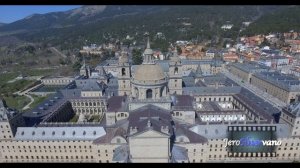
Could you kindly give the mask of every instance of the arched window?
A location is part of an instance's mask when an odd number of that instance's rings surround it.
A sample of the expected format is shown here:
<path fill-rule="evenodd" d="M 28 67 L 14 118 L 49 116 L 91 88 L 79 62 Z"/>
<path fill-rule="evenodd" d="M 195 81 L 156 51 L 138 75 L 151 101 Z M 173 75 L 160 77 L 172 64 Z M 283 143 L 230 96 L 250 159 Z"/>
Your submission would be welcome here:
<path fill-rule="evenodd" d="M 139 96 L 139 92 L 138 88 L 135 87 L 135 93 L 137 99 Z"/>
<path fill-rule="evenodd" d="M 150 89 L 149 88 L 146 92 L 146 98 L 149 99 L 147 98 L 151 99 L 153 95 L 152 94 L 152 90 Z"/>
<path fill-rule="evenodd" d="M 125 68 L 122 68 L 122 76 L 125 76 L 126 75 Z"/>
<path fill-rule="evenodd" d="M 182 81 L 182 87 L 186 87 L 186 85 L 184 81 Z"/>
<path fill-rule="evenodd" d="M 175 67 L 174 72 L 174 74 L 178 74 L 178 67 Z"/>
<path fill-rule="evenodd" d="M 96 102 L 93 102 L 93 106 L 96 106 Z"/>
<path fill-rule="evenodd" d="M 163 86 L 160 90 L 160 97 L 162 97 L 163 92 L 164 88 Z"/>

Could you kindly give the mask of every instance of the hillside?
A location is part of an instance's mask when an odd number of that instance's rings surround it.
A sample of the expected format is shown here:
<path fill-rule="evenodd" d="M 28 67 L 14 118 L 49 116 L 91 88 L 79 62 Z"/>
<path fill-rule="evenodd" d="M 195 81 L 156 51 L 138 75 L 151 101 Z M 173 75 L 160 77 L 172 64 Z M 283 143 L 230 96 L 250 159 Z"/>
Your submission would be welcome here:
<path fill-rule="evenodd" d="M 139 42 L 141 42 L 145 31 L 150 31 L 152 38 L 157 32 L 161 32 L 165 34 L 167 41 L 182 40 L 189 40 L 198 37 L 198 40 L 210 39 L 215 36 L 226 37 L 233 37 L 237 35 L 243 21 L 251 21 L 256 19 L 265 14 L 285 8 L 281 6 L 187 6 L 131 6 L 125 6 L 84 6 L 80 8 L 64 12 L 57 12 L 45 14 L 34 15 L 10 24 L 0 27 L 0 36 L 11 35 L 26 41 L 41 43 L 45 43 L 65 49 L 68 48 L 72 49 L 79 48 L 86 43 L 95 43 L 108 42 L 111 38 L 123 40 L 129 35 Z M 235 24 L 231 31 L 222 31 L 221 26 L 227 23 Z"/>
<path fill-rule="evenodd" d="M 25 32 L 29 32 L 39 30 L 53 28 L 63 28 L 76 26 L 84 24 L 89 24 L 95 22 L 120 16 L 125 15 L 140 13 L 141 14 L 145 12 L 151 11 L 155 11 L 156 6 L 109 6 L 102 6 L 83 6 L 79 8 L 71 10 L 64 12 L 53 12 L 45 14 L 34 14 L 25 18 L 12 23 L 0 28 L 0 32 L 14 32 L 22 30 Z"/>
<path fill-rule="evenodd" d="M 243 34 L 248 35 L 262 34 L 266 34 L 274 32 L 287 32 L 293 30 L 297 32 L 300 32 L 300 6 L 289 6 L 289 7 L 279 10 L 274 13 L 272 13 L 264 15 L 257 20 L 253 23 L 243 32 Z"/>

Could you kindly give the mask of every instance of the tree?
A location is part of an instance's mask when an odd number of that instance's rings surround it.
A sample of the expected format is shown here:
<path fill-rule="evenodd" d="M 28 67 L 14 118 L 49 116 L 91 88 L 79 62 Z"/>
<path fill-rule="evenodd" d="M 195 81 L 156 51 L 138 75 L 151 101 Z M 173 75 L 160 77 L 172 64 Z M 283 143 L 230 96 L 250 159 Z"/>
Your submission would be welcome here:
<path fill-rule="evenodd" d="M 142 50 L 137 49 L 133 49 L 132 52 L 132 60 L 134 65 L 140 65 L 143 61 L 142 54 Z"/>
<path fill-rule="evenodd" d="M 76 61 L 73 65 L 72 67 L 74 71 L 79 71 L 80 67 L 81 69 L 81 65 L 80 61 Z"/>
<path fill-rule="evenodd" d="M 259 47 L 270 46 L 271 45 L 265 37 L 263 41 L 259 46 Z"/>
<path fill-rule="evenodd" d="M 177 47 L 177 52 L 179 56 L 182 52 L 182 51 L 181 47 Z"/>

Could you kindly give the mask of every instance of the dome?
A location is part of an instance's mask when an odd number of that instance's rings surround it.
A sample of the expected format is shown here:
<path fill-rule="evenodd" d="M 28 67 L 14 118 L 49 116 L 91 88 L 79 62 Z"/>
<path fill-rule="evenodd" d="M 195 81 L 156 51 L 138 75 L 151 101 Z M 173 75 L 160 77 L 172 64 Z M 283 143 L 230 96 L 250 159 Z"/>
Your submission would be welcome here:
<path fill-rule="evenodd" d="M 139 65 L 135 71 L 135 75 L 134 79 L 140 81 L 150 81 L 161 80 L 165 79 L 165 75 L 162 69 L 159 65 L 155 64 L 141 64 L 143 65 Z"/>

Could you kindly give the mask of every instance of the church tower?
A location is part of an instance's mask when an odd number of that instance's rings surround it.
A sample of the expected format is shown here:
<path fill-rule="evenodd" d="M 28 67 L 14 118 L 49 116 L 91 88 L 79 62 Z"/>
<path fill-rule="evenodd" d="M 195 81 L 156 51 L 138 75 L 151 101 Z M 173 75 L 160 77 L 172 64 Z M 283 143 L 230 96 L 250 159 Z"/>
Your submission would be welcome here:
<path fill-rule="evenodd" d="M 90 67 L 86 65 L 85 61 L 85 57 L 83 57 L 83 64 L 81 68 L 80 69 L 80 76 L 84 76 L 88 78 L 89 78 L 91 74 Z"/>
<path fill-rule="evenodd" d="M 131 89 L 131 81 L 130 83 L 131 74 L 130 67 L 128 59 L 128 53 L 127 53 L 123 51 L 120 57 L 119 56 L 118 69 L 118 95 L 121 96 L 126 95 L 130 95 Z"/>
<path fill-rule="evenodd" d="M 173 55 L 170 60 L 169 67 L 169 84 L 168 82 L 169 92 L 171 94 L 175 94 L 182 95 L 182 75 L 182 66 L 180 58 L 178 56 L 177 49 L 175 46 L 175 52 L 174 50 Z"/>

